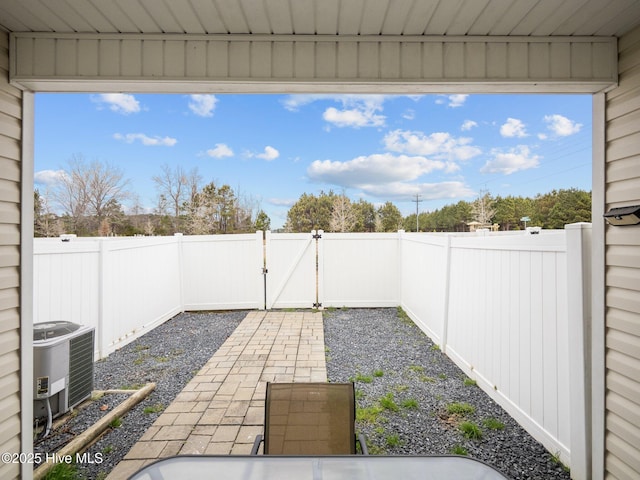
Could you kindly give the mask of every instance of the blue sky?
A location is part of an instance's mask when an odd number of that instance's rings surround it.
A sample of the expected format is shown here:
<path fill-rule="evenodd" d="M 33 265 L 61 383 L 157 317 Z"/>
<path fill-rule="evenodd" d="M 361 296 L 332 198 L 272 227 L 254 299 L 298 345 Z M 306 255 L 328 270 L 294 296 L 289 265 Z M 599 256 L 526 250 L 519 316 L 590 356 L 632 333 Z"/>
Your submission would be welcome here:
<path fill-rule="evenodd" d="M 472 201 L 483 189 L 496 196 L 530 196 L 561 188 L 591 189 L 591 96 L 585 95 L 262 95 L 36 94 L 35 116 L 35 187 L 44 194 L 75 154 L 89 160 L 100 160 L 120 168 L 143 206 L 151 210 L 157 204 L 157 193 L 151 176 L 160 174 L 162 165 L 181 165 L 188 171 L 196 166 L 205 183 L 228 184 L 237 192 L 251 196 L 270 217 L 273 229 L 284 225 L 287 209 L 304 193 L 345 192 L 354 202 L 361 198 L 378 205 L 391 200 L 405 215 L 415 211 L 415 195 L 421 195 L 420 211 L 430 211 L 460 200 Z"/>

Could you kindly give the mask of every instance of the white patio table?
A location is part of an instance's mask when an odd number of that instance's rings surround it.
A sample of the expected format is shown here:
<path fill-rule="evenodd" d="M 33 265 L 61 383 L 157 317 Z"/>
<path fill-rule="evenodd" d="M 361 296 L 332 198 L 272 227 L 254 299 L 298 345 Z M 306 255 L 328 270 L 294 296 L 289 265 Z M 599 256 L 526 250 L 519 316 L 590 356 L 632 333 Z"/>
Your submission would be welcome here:
<path fill-rule="evenodd" d="M 468 457 L 454 456 L 366 456 L 362 455 L 328 456 L 232 455 L 222 456 L 194 455 L 183 455 L 162 459 L 146 466 L 131 476 L 128 480 L 170 480 L 181 479 L 254 480 L 397 480 L 509 480 L 506 476 L 486 463 Z"/>

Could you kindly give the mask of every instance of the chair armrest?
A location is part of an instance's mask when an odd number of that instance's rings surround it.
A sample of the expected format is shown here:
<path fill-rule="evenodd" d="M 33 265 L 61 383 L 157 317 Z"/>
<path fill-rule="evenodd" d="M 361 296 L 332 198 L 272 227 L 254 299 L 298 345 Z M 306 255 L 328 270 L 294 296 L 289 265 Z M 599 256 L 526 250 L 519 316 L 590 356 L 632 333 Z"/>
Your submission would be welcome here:
<path fill-rule="evenodd" d="M 259 434 L 255 436 L 255 438 L 253 446 L 250 454 L 253 455 L 257 455 L 261 442 L 262 444 L 263 439 L 263 435 Z"/>

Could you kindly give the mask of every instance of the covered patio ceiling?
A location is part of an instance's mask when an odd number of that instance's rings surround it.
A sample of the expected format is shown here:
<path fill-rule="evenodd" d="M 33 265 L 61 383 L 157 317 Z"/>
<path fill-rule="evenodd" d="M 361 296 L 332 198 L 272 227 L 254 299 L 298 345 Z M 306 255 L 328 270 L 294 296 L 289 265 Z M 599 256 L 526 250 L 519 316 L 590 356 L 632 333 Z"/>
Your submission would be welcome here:
<path fill-rule="evenodd" d="M 640 23 L 640 2 L 632 0 L 356 0 L 0 0 L 0 26 L 11 32 L 173 34 L 334 35 L 430 36 L 621 36 Z"/>
<path fill-rule="evenodd" d="M 640 2 L 631 0 L 344 0 L 0 0 L 0 27 L 10 32 L 10 80 L 18 88 L 35 91 L 81 91 L 264 93 L 443 93 L 556 92 L 593 93 L 607 91 L 618 83 L 617 38 L 640 23 Z"/>

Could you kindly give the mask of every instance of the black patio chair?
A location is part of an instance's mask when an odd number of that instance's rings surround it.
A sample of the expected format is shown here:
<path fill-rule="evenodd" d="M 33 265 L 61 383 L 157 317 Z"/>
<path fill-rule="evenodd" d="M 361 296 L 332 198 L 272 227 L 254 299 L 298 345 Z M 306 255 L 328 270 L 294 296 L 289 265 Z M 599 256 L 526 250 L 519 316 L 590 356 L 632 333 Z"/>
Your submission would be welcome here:
<path fill-rule="evenodd" d="M 256 437 L 251 454 L 255 455 L 259 452 L 260 443 L 264 443 L 263 453 L 269 455 L 352 455 L 358 453 L 356 443 L 360 444 L 360 453 L 368 455 L 365 436 L 355 434 L 355 389 L 353 383 L 268 383 L 266 389 L 264 434 Z"/>

